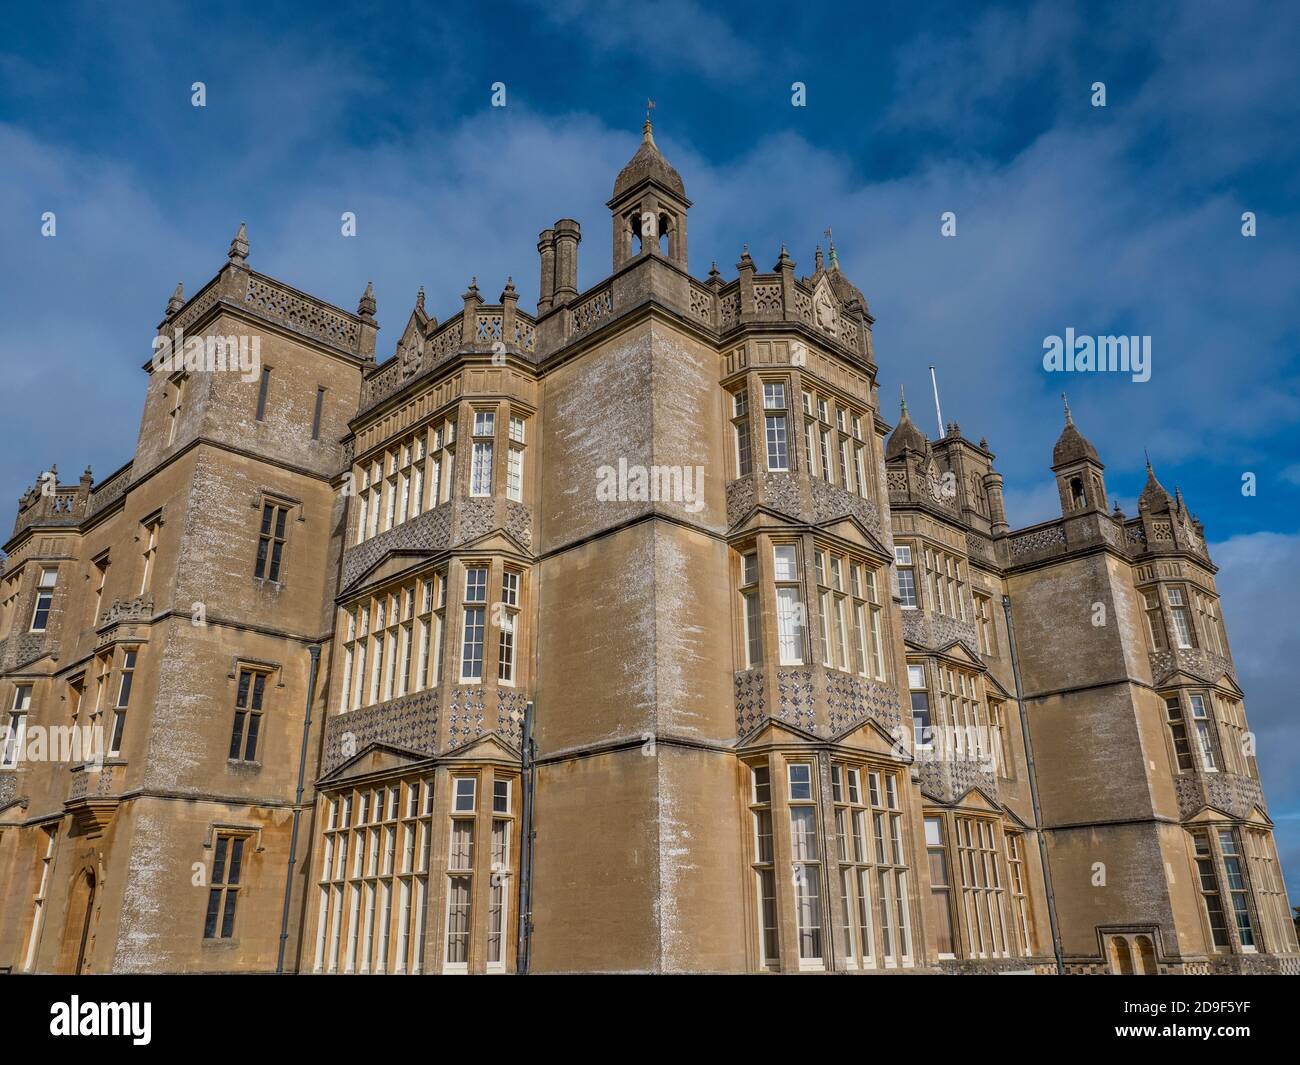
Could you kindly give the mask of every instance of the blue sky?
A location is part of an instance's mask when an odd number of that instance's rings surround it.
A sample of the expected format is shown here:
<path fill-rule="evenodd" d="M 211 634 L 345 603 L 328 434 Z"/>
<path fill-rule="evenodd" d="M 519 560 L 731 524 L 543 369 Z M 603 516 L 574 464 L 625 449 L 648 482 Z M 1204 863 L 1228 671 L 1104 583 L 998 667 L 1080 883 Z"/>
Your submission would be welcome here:
<path fill-rule="evenodd" d="M 511 273 L 526 307 L 537 298 L 536 233 L 564 215 L 583 223 L 579 284 L 595 283 L 610 267 L 606 201 L 616 172 L 636 148 L 646 96 L 656 99 L 656 138 L 696 201 L 690 220 L 691 270 L 702 277 L 714 258 L 728 278 L 746 241 L 761 269 L 772 266 L 783 241 L 804 273 L 825 227 L 833 227 L 842 264 L 870 301 L 888 418 L 899 383 L 907 386 L 922 426 L 932 433 L 926 365 L 937 365 L 946 416 L 998 453 L 1013 520 L 1024 525 L 1055 512 L 1049 453 L 1060 426 L 1059 391 L 1068 390 L 1077 422 L 1103 454 L 1110 492 L 1132 513 L 1148 448 L 1164 485 L 1181 489 L 1207 527 L 1293 897 L 1300 896 L 1300 737 L 1289 665 L 1300 658 L 1294 611 L 1300 562 L 1300 373 L 1297 280 L 1300 276 L 1300 19 L 1282 3 L 879 4 L 868 8 L 750 4 L 734 11 L 684 0 L 644 3 L 556 1 L 463 6 L 228 3 L 215 7 L 47 4 L 10 11 L 0 52 L 0 348 L 7 403 L 0 434 L 0 498 L 14 499 L 52 462 L 70 479 L 89 461 L 101 477 L 129 457 L 135 442 L 150 338 L 177 279 L 193 294 L 220 266 L 238 221 L 248 221 L 253 267 L 350 309 L 373 278 L 386 357 L 423 283 L 431 313 L 452 315 L 471 274 L 493 301 Z M 1114 375 L 1047 375 L 1040 366 L 1044 336 L 1075 331 L 1151 335 L 1154 373 L 1145 385 Z M 40 237 L 41 212 L 57 212 L 58 237 Z M 357 212 L 358 236 L 340 237 L 341 212 Z M 957 236 L 939 236 L 943 211 L 957 213 Z M 206 82 L 207 107 L 190 106 L 192 82 Z M 807 85 L 807 107 L 791 107 L 792 82 Z M 1090 106 L 1094 81 L 1106 83 L 1107 107 Z M 1258 236 L 1240 234 L 1245 210 L 1257 213 Z M 488 106 L 496 81 L 507 86 L 506 108 Z M 1258 495 L 1242 497 L 1245 471 L 1258 475 Z"/>

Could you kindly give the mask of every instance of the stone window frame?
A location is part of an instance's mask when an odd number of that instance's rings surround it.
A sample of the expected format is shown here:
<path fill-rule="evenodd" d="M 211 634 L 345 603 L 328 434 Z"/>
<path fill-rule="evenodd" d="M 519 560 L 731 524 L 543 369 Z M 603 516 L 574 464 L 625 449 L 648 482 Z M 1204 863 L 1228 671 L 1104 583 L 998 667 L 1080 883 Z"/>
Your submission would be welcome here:
<path fill-rule="evenodd" d="M 509 954 L 510 905 L 514 881 L 512 877 L 512 863 L 517 860 L 515 841 L 517 829 L 517 818 L 515 810 L 515 774 L 496 771 L 489 778 L 492 788 L 489 802 L 490 828 L 488 861 L 491 877 L 489 885 L 487 936 L 485 944 L 486 972 L 504 972 Z M 505 809 L 498 808 L 498 785 L 505 784 Z M 494 936 L 496 940 L 496 960 L 492 958 Z M 494 914 L 497 930 L 493 932 Z"/>
<path fill-rule="evenodd" d="M 1163 582 L 1161 586 L 1163 593 L 1164 606 L 1167 612 L 1167 631 L 1174 634 L 1173 648 L 1180 651 L 1198 649 L 1203 645 L 1197 629 L 1190 594 L 1191 584 L 1183 582 Z M 1184 646 L 1177 622 L 1179 616 L 1185 621 L 1190 642 Z M 1183 599 L 1179 605 L 1172 601 L 1172 593 L 1176 593 Z"/>
<path fill-rule="evenodd" d="M 203 931 L 200 943 L 205 947 L 237 948 L 239 944 L 238 921 L 241 912 L 246 912 L 246 903 L 241 911 L 241 903 L 248 887 L 245 875 L 251 855 L 260 851 L 260 831 L 241 826 L 215 824 L 210 826 L 204 849 L 212 851 L 208 863 L 206 882 L 208 895 L 205 901 Z M 237 842 L 240 864 L 238 877 L 233 883 L 229 881 L 230 869 Z M 222 935 L 227 911 L 232 895 L 234 899 L 230 936 Z M 222 875 L 219 883 L 216 877 L 216 863 L 219 856 L 223 859 Z M 215 917 L 214 935 L 208 935 L 207 924 L 210 916 Z M 214 916 L 212 909 L 214 891 L 217 895 L 218 907 Z M 226 843 L 224 854 L 221 849 L 223 839 Z"/>
<path fill-rule="evenodd" d="M 1192 598 L 1192 611 L 1197 621 L 1196 627 L 1202 636 L 1204 649 L 1225 658 L 1230 657 L 1225 627 L 1223 623 L 1220 598 L 1194 585 L 1189 585 Z"/>
<path fill-rule="evenodd" d="M 468 404 L 471 432 L 470 436 L 471 446 L 468 491 L 468 495 L 473 498 L 494 498 L 499 482 L 496 466 L 499 455 L 496 443 L 501 421 L 501 404 L 497 402 L 472 402 Z M 476 491 L 476 479 L 480 471 L 479 456 L 483 448 L 487 448 L 485 466 L 487 480 L 485 486 L 480 480 Z M 480 419 L 486 416 L 491 418 L 490 428 L 485 432 L 480 432 Z"/>
<path fill-rule="evenodd" d="M 51 886 L 61 822 L 56 820 L 39 826 L 46 834 L 46 847 L 40 858 L 40 873 L 35 894 L 33 898 L 33 916 L 28 933 L 22 968 L 22 972 L 31 972 L 34 968 Z"/>
<path fill-rule="evenodd" d="M 925 598 L 929 601 L 928 609 L 945 617 L 968 623 L 973 608 L 968 608 L 967 597 L 970 591 L 969 562 L 964 556 L 946 545 L 936 545 L 919 538 L 917 542 L 921 550 L 921 559 L 914 561 L 914 565 L 924 569 Z M 958 610 L 952 611 L 952 600 L 955 596 Z M 964 576 L 962 571 L 963 565 L 966 569 Z"/>
<path fill-rule="evenodd" d="M 111 703 L 100 708 L 102 713 L 110 713 L 108 734 L 105 745 L 105 757 L 122 758 L 122 744 L 125 738 L 125 727 L 130 707 L 130 699 L 135 687 L 135 676 L 140 668 L 140 655 L 144 645 L 136 642 L 124 641 L 112 650 L 112 659 L 117 676 L 116 695 L 112 696 Z M 110 692 L 113 691 L 110 674 Z M 123 703 L 124 687 L 126 701 Z M 131 683 L 126 683 L 129 674 Z M 121 726 L 119 736 L 119 722 Z"/>
<path fill-rule="evenodd" d="M 736 661 L 742 669 L 761 668 L 764 663 L 763 604 L 761 550 L 756 538 L 741 544 L 733 545 L 734 562 L 733 571 L 738 598 L 738 615 L 735 630 L 737 634 Z M 752 568 L 747 562 L 752 559 Z"/>
<path fill-rule="evenodd" d="M 814 563 L 812 578 L 816 592 L 818 607 L 818 637 L 822 645 L 821 664 L 826 668 L 867 680 L 887 682 L 892 627 L 880 595 L 881 578 L 886 565 L 868 556 L 864 550 L 842 546 L 814 538 L 812 550 Z M 828 638 L 826 612 L 823 608 L 828 601 L 835 609 L 831 617 L 839 629 L 839 602 L 847 605 L 848 627 L 833 646 L 832 662 L 827 661 Z M 849 652 L 843 666 L 838 664 L 839 652 L 847 648 Z M 863 668 L 853 668 L 860 654 Z M 836 562 L 843 563 L 840 573 L 836 574 Z"/>
<path fill-rule="evenodd" d="M 827 885 L 826 856 L 822 845 L 823 829 L 818 800 L 819 786 L 818 760 L 811 751 L 806 754 L 794 753 L 783 759 L 784 771 L 781 775 L 787 816 L 778 823 L 774 817 L 773 830 L 787 833 L 792 875 L 790 879 L 791 902 L 795 931 L 796 957 L 800 971 L 824 971 L 833 952 L 828 950 L 828 938 L 834 934 L 825 917 Z M 796 794 L 796 769 L 807 771 L 807 795 Z M 810 940 L 809 953 L 804 954 L 805 939 Z M 810 872 L 815 875 L 816 883 L 810 885 Z M 796 822 L 804 829 L 796 833 Z"/>
<path fill-rule="evenodd" d="M 443 665 L 448 564 L 444 562 L 433 568 L 407 574 L 358 594 L 340 606 L 341 616 L 337 624 L 341 652 L 339 700 L 335 713 L 347 713 L 438 687 L 442 678 L 433 668 Z M 381 629 L 384 641 L 376 682 L 374 651 Z M 381 600 L 384 607 L 384 626 L 377 624 Z"/>
<path fill-rule="evenodd" d="M 724 389 L 726 411 L 724 416 L 732 426 L 731 466 L 737 479 L 751 475 L 754 471 L 754 451 L 752 435 L 753 423 L 747 376 Z"/>
<path fill-rule="evenodd" d="M 1205 940 L 1210 952 L 1225 955 L 1260 954 L 1261 921 L 1247 848 L 1243 846 L 1244 832 L 1251 826 L 1243 820 L 1220 818 L 1185 826 L 1192 868 L 1196 870 L 1198 892 L 1202 897 L 1200 909 Z M 1215 945 L 1206 897 L 1216 893 L 1227 932 L 1228 943 L 1226 947 Z M 1246 903 L 1245 913 L 1254 944 L 1243 944 L 1234 895 L 1240 895 Z M 1233 888 L 1227 872 L 1226 860 L 1230 857 L 1238 862 L 1242 888 Z M 1211 863 L 1215 881 L 1215 893 L 1205 887 L 1204 874 L 1200 862 L 1206 860 Z M 1220 833 L 1230 833 L 1234 843 L 1235 854 L 1225 856 Z M 1198 838 L 1204 839 L 1208 845 L 1207 853 L 1201 854 L 1196 847 Z"/>
<path fill-rule="evenodd" d="M 1004 825 L 1003 838 L 1007 871 L 1007 891 L 1013 913 L 1013 924 L 1019 949 L 1019 956 L 1030 957 L 1036 952 L 1036 932 L 1033 915 L 1033 899 L 1029 888 L 1030 880 L 1028 875 L 1026 831 Z"/>
<path fill-rule="evenodd" d="M 971 810 L 955 810 L 952 815 L 954 848 L 957 855 L 960 929 L 965 933 L 961 938 L 961 956 L 971 960 L 1004 959 L 1012 957 L 1007 901 L 1010 875 L 1004 867 L 1007 861 L 1003 838 L 1004 824 L 1000 818 Z M 987 913 L 991 942 L 984 944 L 985 927 L 983 918 Z M 1002 950 L 977 948 L 996 948 L 999 927 L 1001 932 Z M 993 900 L 997 903 L 998 926 L 994 926 Z"/>
<path fill-rule="evenodd" d="M 907 539 L 895 539 L 893 568 L 895 572 L 895 585 L 901 610 L 920 610 L 924 608 L 920 584 L 917 580 L 917 568 L 919 564 L 916 555 L 918 541 Z M 903 570 L 911 573 L 910 591 L 910 604 L 906 601 L 909 597 L 903 594 L 903 583 L 901 577 Z M 903 561 L 901 552 L 907 552 L 907 562 Z"/>
<path fill-rule="evenodd" d="M 499 600 L 491 605 L 489 616 L 492 627 L 497 629 L 497 661 L 495 673 L 498 684 L 513 688 L 519 686 L 523 662 L 523 633 L 524 605 L 526 598 L 527 568 L 503 561 L 499 567 L 493 567 L 489 574 L 489 583 L 493 582 L 495 570 L 496 582 L 494 586 L 499 590 Z M 507 634 L 511 640 L 511 676 L 507 678 L 501 675 Z M 513 602 L 507 599 L 508 585 L 506 580 L 514 577 Z"/>
<path fill-rule="evenodd" d="M 528 489 L 528 464 L 527 460 L 530 416 L 520 409 L 508 404 L 505 412 L 506 438 L 504 451 L 506 499 L 523 504 L 531 495 Z"/>
<path fill-rule="evenodd" d="M 776 634 L 777 664 L 781 666 L 810 665 L 813 657 L 808 613 L 809 590 L 804 538 L 796 534 L 763 537 L 759 542 L 766 543 L 771 566 L 774 606 L 773 616 Z M 776 563 L 777 549 L 790 547 L 794 550 L 794 578 L 778 578 Z M 782 614 L 782 592 L 796 592 L 797 600 L 790 614 Z M 785 644 L 793 645 L 796 640 L 798 644 L 798 658 L 787 661 L 785 657 Z M 783 617 L 792 618 L 793 631 L 784 638 L 781 630 Z"/>
<path fill-rule="evenodd" d="M 992 608 L 992 595 L 975 591 L 972 585 L 971 590 L 974 620 L 979 640 L 981 656 L 987 657 L 998 657 L 998 646 L 996 624 Z"/>
<path fill-rule="evenodd" d="M 27 632 L 31 634 L 45 634 L 49 629 L 50 618 L 54 608 L 55 594 L 58 586 L 59 566 L 55 564 L 41 564 L 36 567 L 37 578 L 34 590 L 33 604 Z M 38 628 L 36 622 L 43 609 L 44 613 L 43 624 Z M 46 584 L 47 574 L 53 573 L 53 578 Z M 42 599 L 49 599 L 44 604 L 42 609 Z"/>
<path fill-rule="evenodd" d="M 459 684 L 483 686 L 490 675 L 494 675 L 495 655 L 488 657 L 492 642 L 489 638 L 489 628 L 493 574 L 496 569 L 490 556 L 474 556 L 458 560 L 460 579 L 457 583 L 459 614 L 456 677 Z M 478 677 L 470 676 L 465 673 L 468 628 L 471 610 L 482 613 L 479 666 Z M 479 600 L 469 600 L 469 575 L 472 570 L 484 570 L 483 598 Z"/>
<path fill-rule="evenodd" d="M 92 611 L 90 625 L 92 629 L 96 628 L 102 613 L 103 597 L 112 563 L 111 548 L 106 548 L 90 558 L 90 569 L 87 575 L 87 580 L 96 580 L 95 587 L 91 590 L 92 602 Z"/>
<path fill-rule="evenodd" d="M 880 872 L 911 869 L 906 863 L 908 833 L 901 814 L 887 806 L 889 788 L 872 787 L 871 775 L 881 773 L 883 768 L 865 760 L 836 757 L 830 766 L 834 856 L 827 859 L 836 863 L 836 907 L 833 921 L 836 933 L 849 935 L 839 941 L 847 969 L 877 970 L 885 965 L 880 924 Z M 874 829 L 876 817 L 889 817 L 899 834 L 889 834 L 890 861 L 882 862 Z M 907 940 L 910 947 L 913 935 L 909 901 L 906 919 L 909 924 Z M 895 847 L 903 847 L 904 864 L 898 863 Z M 866 938 L 871 939 L 869 950 L 862 950 Z M 897 909 L 897 890 L 891 904 Z M 899 927 L 900 917 L 895 913 L 895 927 Z M 893 794 L 900 793 L 897 783 Z"/>
<path fill-rule="evenodd" d="M 938 697 L 934 704 L 938 712 L 936 716 L 940 728 L 950 728 L 956 742 L 952 756 L 969 761 L 973 752 L 976 760 L 984 764 L 997 759 L 996 748 L 992 741 L 992 722 L 988 707 L 985 673 L 965 662 L 947 655 L 939 654 L 931 656 L 934 666 L 931 674 Z"/>
<path fill-rule="evenodd" d="M 476 864 L 483 852 L 482 841 L 476 838 L 480 808 L 483 804 L 482 770 L 454 767 L 449 774 L 449 807 L 447 813 L 450 822 L 445 865 L 443 871 L 446 882 L 443 910 L 443 927 L 439 945 L 440 967 L 443 973 L 468 972 L 474 944 L 474 905 L 477 882 Z M 453 900 L 460 896 L 453 894 L 453 885 L 463 880 L 466 901 L 456 907 L 464 906 L 462 930 L 459 920 L 453 930 Z M 461 782 L 474 782 L 468 806 L 463 806 Z M 456 942 L 455 953 L 459 955 L 463 940 L 463 959 L 452 960 L 454 935 Z"/>
<path fill-rule="evenodd" d="M 1268 953 L 1295 954 L 1298 949 L 1293 913 L 1288 904 L 1273 832 L 1259 826 L 1245 824 L 1241 826 L 1241 834 L 1257 910 Z"/>
<path fill-rule="evenodd" d="M 186 386 L 191 378 L 187 370 L 179 370 L 169 375 L 164 386 L 164 398 L 168 389 L 172 390 L 174 395 L 167 408 L 168 430 L 166 446 L 171 447 L 177 439 L 178 427 L 184 411 L 184 404 L 187 391 Z"/>
<path fill-rule="evenodd" d="M 250 508 L 254 514 L 254 561 L 252 571 L 253 580 L 260 585 L 272 584 L 281 589 L 287 587 L 286 572 L 295 551 L 294 543 L 299 537 L 289 536 L 289 523 L 291 519 L 294 525 L 307 525 L 306 510 L 303 501 L 273 488 L 261 487 L 250 500 Z M 277 580 L 265 575 L 257 577 L 256 570 L 257 547 L 262 539 L 261 523 L 266 505 L 286 510 L 285 530 Z"/>
<path fill-rule="evenodd" d="M 230 695 L 228 704 L 232 712 L 232 741 L 233 737 L 233 721 L 240 711 L 238 704 L 238 684 L 242 673 L 246 672 L 266 678 L 263 693 L 263 704 L 259 713 L 263 720 L 258 736 L 256 755 L 254 759 L 231 758 L 227 748 L 227 764 L 248 767 L 261 767 L 264 761 L 263 754 L 269 736 L 265 728 L 265 721 L 271 712 L 269 702 L 272 687 L 282 691 L 286 686 L 281 663 L 247 656 L 234 656 L 226 678 L 234 684 L 234 692 Z M 247 732 L 246 727 L 241 737 L 241 749 L 246 749 Z M 253 695 L 250 681 L 250 700 Z"/>
<path fill-rule="evenodd" d="M 780 473 L 794 473 L 798 469 L 791 429 L 791 380 L 788 374 L 765 374 L 758 374 L 757 379 L 763 414 L 763 450 L 765 471 Z M 780 420 L 785 454 L 785 466 L 772 466 L 773 450 L 776 441 L 772 434 L 773 426 L 768 423 Z M 782 406 L 768 405 L 768 387 L 779 385 L 782 389 Z"/>
<path fill-rule="evenodd" d="M 351 928 L 344 930 L 345 894 L 355 887 L 359 904 L 348 920 L 354 923 L 359 916 L 361 893 L 377 892 L 381 881 L 390 881 L 388 914 L 390 925 L 396 917 L 398 935 L 389 934 L 389 944 L 405 945 L 406 952 L 394 958 L 394 974 L 424 972 L 433 832 L 435 777 L 428 769 L 384 777 L 378 782 L 385 793 L 395 785 L 405 791 L 399 798 L 396 817 L 353 823 L 350 814 L 356 794 L 373 790 L 372 782 L 351 782 L 320 796 L 321 847 L 313 852 L 313 861 L 319 862 L 315 885 L 318 895 L 313 972 L 372 971 L 371 954 L 376 954 L 373 972 L 387 971 L 386 953 L 381 967 L 376 951 L 368 950 L 359 970 L 348 947 L 353 943 Z M 389 873 L 348 864 L 350 844 L 353 859 L 373 832 L 390 824 L 394 827 L 394 861 Z M 347 812 L 343 820 L 338 817 L 341 804 Z M 370 948 L 383 940 L 372 936 Z M 403 881 L 407 906 L 403 910 Z M 373 896 L 367 908 L 373 913 Z"/>
<path fill-rule="evenodd" d="M 157 556 L 160 538 L 159 533 L 166 523 L 165 507 L 160 507 L 140 519 L 138 525 L 139 530 L 134 538 L 136 543 L 144 541 L 145 547 L 142 553 L 141 580 L 138 596 L 142 598 L 150 594 L 152 583 L 156 574 Z"/>
<path fill-rule="evenodd" d="M 990 740 L 995 755 L 996 773 L 999 779 L 1011 781 L 1016 780 L 1014 750 L 1009 730 L 1007 708 L 1011 700 L 990 694 L 990 686 L 986 683 L 984 687 L 984 698 L 990 729 L 997 731 L 997 736 Z"/>
<path fill-rule="evenodd" d="M 9 635 L 14 617 L 17 616 L 17 607 L 20 596 L 22 581 L 22 570 L 20 566 L 3 575 L 3 582 L 0 586 L 0 640 Z"/>
<path fill-rule="evenodd" d="M 5 718 L 2 740 L 0 744 L 0 769 L 15 770 L 23 761 L 23 749 L 26 736 L 27 720 L 31 716 L 35 687 L 34 681 L 20 682 L 13 683 L 13 692 L 4 711 Z"/>
<path fill-rule="evenodd" d="M 773 970 L 779 968 L 781 955 L 780 942 L 780 900 L 777 888 L 774 816 L 772 796 L 771 768 L 768 758 L 764 757 L 761 762 L 741 763 L 747 772 L 744 786 L 749 814 L 745 852 L 752 875 L 755 903 L 753 937 L 753 946 L 758 968 Z"/>

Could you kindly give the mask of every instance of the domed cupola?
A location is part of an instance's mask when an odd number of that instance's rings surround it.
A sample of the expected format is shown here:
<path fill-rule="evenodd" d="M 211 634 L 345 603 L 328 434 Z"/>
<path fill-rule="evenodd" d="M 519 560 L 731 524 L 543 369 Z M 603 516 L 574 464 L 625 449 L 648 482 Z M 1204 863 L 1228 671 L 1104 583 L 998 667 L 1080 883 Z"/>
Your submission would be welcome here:
<path fill-rule="evenodd" d="M 1065 413 L 1066 423 L 1053 449 L 1053 468 L 1082 460 L 1086 460 L 1101 465 L 1098 453 L 1091 443 L 1080 433 L 1074 423 L 1068 403 L 1063 393 L 1062 398 L 1065 404 Z"/>
<path fill-rule="evenodd" d="M 1104 514 L 1107 510 L 1106 493 L 1103 476 L 1104 467 L 1095 448 L 1079 431 L 1074 423 L 1068 400 L 1063 392 L 1062 397 L 1066 423 L 1054 447 L 1052 469 L 1057 478 L 1062 512 L 1065 516 L 1087 511 L 1100 511 Z"/>
<path fill-rule="evenodd" d="M 606 204 L 612 213 L 613 235 L 613 266 L 615 271 L 632 259 L 642 254 L 662 255 L 685 271 L 687 267 L 687 213 L 691 203 L 686 196 L 683 181 L 676 170 L 665 158 L 654 141 L 652 125 L 647 111 L 642 141 L 635 153 L 616 178 L 612 197 Z"/>

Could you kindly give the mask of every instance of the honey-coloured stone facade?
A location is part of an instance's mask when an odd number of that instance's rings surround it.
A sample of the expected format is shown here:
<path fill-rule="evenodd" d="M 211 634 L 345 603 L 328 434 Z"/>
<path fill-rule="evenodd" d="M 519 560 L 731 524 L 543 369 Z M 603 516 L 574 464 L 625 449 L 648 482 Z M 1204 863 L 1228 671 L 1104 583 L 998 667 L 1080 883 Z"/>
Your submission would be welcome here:
<path fill-rule="evenodd" d="M 447 320 L 430 315 L 423 292 L 380 362 L 374 290 L 350 313 L 252 270 L 242 225 L 220 272 L 192 298 L 173 293 L 158 335 L 196 340 L 194 364 L 145 363 L 147 399 L 132 460 L 100 482 L 42 474 L 21 501 L 0 579 L 0 971 L 397 973 L 734 972 L 1300 972 L 1297 945 L 1203 528 L 1151 471 L 1135 516 L 1108 509 L 1102 461 L 1069 415 L 1052 457 L 1063 513 L 1026 530 L 1009 527 L 993 452 L 952 423 L 938 441 L 882 411 L 871 312 L 831 248 L 802 276 L 784 246 L 767 273 L 744 250 L 732 279 L 688 272 L 686 185 L 657 149 L 648 122 L 639 149 L 613 186 L 611 274 L 585 293 L 577 288 L 580 223 L 563 218 L 539 235 L 539 304 L 522 310 L 512 281 L 490 305 L 473 281 Z M 259 353 L 251 372 L 203 362 L 218 337 Z"/>

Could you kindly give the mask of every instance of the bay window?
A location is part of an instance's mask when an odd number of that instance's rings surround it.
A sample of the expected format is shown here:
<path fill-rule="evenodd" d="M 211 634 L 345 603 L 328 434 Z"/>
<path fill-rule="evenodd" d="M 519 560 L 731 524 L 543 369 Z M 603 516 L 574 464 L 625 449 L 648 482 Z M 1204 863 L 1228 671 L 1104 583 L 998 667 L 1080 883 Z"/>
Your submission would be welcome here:
<path fill-rule="evenodd" d="M 806 610 L 804 606 L 797 547 L 793 544 L 774 544 L 773 555 L 776 592 L 776 615 L 780 665 L 804 664 L 805 630 Z"/>

